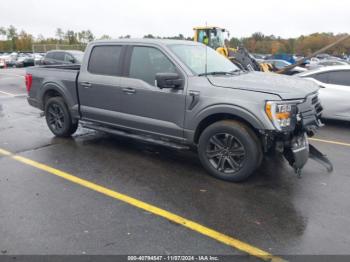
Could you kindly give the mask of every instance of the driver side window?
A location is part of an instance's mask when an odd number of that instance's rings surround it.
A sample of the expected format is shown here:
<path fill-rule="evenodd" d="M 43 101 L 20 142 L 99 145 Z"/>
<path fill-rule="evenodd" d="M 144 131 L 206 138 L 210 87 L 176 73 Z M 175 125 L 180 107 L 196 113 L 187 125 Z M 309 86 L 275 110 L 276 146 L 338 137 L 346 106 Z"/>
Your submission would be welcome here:
<path fill-rule="evenodd" d="M 135 46 L 132 53 L 131 57 L 129 73 L 130 78 L 140 79 L 148 83 L 153 86 L 155 85 L 155 75 L 158 73 L 176 73 L 177 71 L 175 65 L 159 50 L 155 48 L 151 47 L 145 47 Z"/>

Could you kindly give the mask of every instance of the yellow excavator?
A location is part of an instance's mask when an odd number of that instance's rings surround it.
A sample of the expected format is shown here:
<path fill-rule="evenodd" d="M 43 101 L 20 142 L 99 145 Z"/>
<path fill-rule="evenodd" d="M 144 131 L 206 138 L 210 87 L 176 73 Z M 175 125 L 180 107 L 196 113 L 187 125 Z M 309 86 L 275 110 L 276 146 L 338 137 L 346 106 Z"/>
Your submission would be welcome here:
<path fill-rule="evenodd" d="M 243 70 L 256 71 L 270 72 L 275 70 L 271 64 L 263 63 L 259 64 L 255 59 L 243 46 L 239 46 L 235 48 L 230 47 L 229 42 L 229 38 L 230 34 L 228 30 L 224 28 L 213 26 L 201 26 L 193 28 L 194 32 L 194 41 L 202 43 L 212 48 L 229 59 L 233 63 Z"/>
<path fill-rule="evenodd" d="M 224 28 L 213 26 L 203 26 L 194 28 L 194 41 L 203 43 L 212 48 L 229 59 L 233 63 L 237 65 L 240 69 L 245 70 L 252 71 L 275 72 L 281 74 L 289 74 L 294 67 L 301 65 L 311 58 L 318 54 L 322 53 L 344 41 L 350 38 L 350 35 L 345 35 L 334 42 L 309 55 L 293 64 L 279 70 L 272 65 L 267 63 L 258 63 L 256 60 L 248 51 L 244 46 L 239 46 L 235 48 L 230 47 L 229 40 L 229 31 Z"/>

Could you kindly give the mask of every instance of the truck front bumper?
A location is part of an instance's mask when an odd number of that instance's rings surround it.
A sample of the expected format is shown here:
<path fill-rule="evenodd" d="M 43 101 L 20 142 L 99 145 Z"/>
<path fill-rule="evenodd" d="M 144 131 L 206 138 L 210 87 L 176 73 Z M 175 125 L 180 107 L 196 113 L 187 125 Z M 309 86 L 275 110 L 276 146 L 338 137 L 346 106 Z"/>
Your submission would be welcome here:
<path fill-rule="evenodd" d="M 295 137 L 294 136 L 291 143 L 291 147 L 290 149 L 293 154 L 294 162 L 292 166 L 296 171 L 297 172 L 305 165 L 308 160 L 309 156 L 309 146 L 308 139 L 306 133 L 303 133 L 305 134 Z"/>
<path fill-rule="evenodd" d="M 293 137 L 288 145 L 284 147 L 283 154 L 296 173 L 300 176 L 301 170 L 307 162 L 309 158 L 310 158 L 325 166 L 328 172 L 333 172 L 333 166 L 327 156 L 323 154 L 308 142 L 307 132 Z"/>

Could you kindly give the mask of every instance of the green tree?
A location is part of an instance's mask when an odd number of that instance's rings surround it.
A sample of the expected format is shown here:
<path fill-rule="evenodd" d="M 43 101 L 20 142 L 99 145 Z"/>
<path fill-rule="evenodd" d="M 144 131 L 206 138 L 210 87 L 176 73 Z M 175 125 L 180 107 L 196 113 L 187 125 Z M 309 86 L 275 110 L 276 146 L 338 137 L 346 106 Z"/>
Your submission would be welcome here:
<path fill-rule="evenodd" d="M 112 37 L 106 34 L 103 35 L 98 39 L 103 40 L 108 40 L 112 39 Z"/>
<path fill-rule="evenodd" d="M 64 34 L 65 35 L 62 29 L 61 28 L 57 28 L 56 30 L 56 34 L 54 34 L 58 37 L 59 43 L 63 43 L 62 42 L 64 38 Z"/>
<path fill-rule="evenodd" d="M 6 29 L 4 27 L 0 27 L 0 36 L 6 36 Z"/>
<path fill-rule="evenodd" d="M 151 34 L 146 34 L 148 35 L 144 35 L 143 39 L 144 38 L 154 39 L 155 37 Z"/>
<path fill-rule="evenodd" d="M 16 39 L 16 46 L 17 50 L 25 51 L 29 51 L 32 49 L 33 37 L 32 35 L 28 34 L 24 31 L 22 30 Z"/>
<path fill-rule="evenodd" d="M 84 30 L 80 32 L 77 33 L 79 42 L 83 43 L 85 44 L 94 40 L 95 38 L 91 31 L 89 30 Z"/>
<path fill-rule="evenodd" d="M 11 41 L 12 48 L 12 52 L 14 50 L 16 50 L 16 43 L 17 33 L 17 29 L 12 25 L 10 25 L 7 29 L 6 33 L 7 39 Z"/>
<path fill-rule="evenodd" d="M 121 36 L 120 35 L 119 39 L 128 39 L 132 37 L 128 34 L 129 35 Z"/>
<path fill-rule="evenodd" d="M 233 37 L 229 40 L 230 46 L 230 47 L 235 48 L 236 48 L 240 45 L 241 41 L 237 38 Z"/>
<path fill-rule="evenodd" d="M 76 33 L 72 30 L 67 30 L 66 35 L 65 33 L 65 38 L 67 41 L 69 45 L 77 44 L 78 43 L 77 34 L 78 33 Z"/>

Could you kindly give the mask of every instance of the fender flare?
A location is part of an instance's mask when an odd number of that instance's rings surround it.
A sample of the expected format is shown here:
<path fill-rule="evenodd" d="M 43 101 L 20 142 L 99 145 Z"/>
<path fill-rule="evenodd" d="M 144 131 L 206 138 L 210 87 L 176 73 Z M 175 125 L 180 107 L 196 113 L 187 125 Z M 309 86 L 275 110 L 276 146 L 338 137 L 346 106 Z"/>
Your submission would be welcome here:
<path fill-rule="evenodd" d="M 71 95 L 67 90 L 67 89 L 62 86 L 64 86 L 62 82 L 62 85 L 61 85 L 55 82 L 48 81 L 43 84 L 38 97 L 39 97 L 39 100 L 42 105 L 42 108 L 44 108 L 44 97 L 47 92 L 52 90 L 55 91 L 60 94 L 66 103 L 69 109 L 70 108 L 71 108 L 76 104 L 71 97 Z"/>
<path fill-rule="evenodd" d="M 266 127 L 261 120 L 252 113 L 249 111 L 241 107 L 235 105 L 225 104 L 219 104 L 217 105 L 213 105 L 205 108 L 198 112 L 194 118 L 192 118 L 196 121 L 191 121 L 189 128 L 191 130 L 197 130 L 197 128 L 202 121 L 208 117 L 218 114 L 228 114 L 242 119 L 248 123 L 257 130 L 266 129 Z"/>

